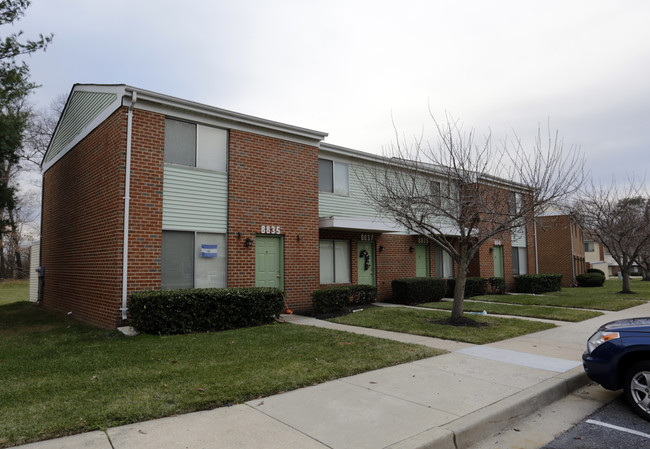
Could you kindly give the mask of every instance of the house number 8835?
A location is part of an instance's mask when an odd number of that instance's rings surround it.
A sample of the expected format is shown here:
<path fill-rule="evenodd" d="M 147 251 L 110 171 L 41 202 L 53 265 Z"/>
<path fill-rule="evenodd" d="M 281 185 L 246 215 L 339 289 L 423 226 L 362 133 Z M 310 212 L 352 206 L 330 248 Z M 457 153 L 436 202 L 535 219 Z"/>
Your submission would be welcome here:
<path fill-rule="evenodd" d="M 279 226 L 268 226 L 262 225 L 261 228 L 261 233 L 264 234 L 281 234 L 281 230 Z"/>

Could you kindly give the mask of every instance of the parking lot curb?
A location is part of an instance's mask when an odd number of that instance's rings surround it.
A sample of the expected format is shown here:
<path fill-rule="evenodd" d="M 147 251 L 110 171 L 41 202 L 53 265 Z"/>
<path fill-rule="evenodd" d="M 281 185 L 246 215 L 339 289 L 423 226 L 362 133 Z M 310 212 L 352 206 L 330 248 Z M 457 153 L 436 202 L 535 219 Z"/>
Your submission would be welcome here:
<path fill-rule="evenodd" d="M 574 391 L 588 384 L 589 380 L 581 365 L 567 372 L 546 380 L 540 383 L 440 427 L 433 428 L 388 447 L 390 449 L 466 449 L 486 438 L 504 429 L 525 417 L 542 408 L 570 394 Z"/>

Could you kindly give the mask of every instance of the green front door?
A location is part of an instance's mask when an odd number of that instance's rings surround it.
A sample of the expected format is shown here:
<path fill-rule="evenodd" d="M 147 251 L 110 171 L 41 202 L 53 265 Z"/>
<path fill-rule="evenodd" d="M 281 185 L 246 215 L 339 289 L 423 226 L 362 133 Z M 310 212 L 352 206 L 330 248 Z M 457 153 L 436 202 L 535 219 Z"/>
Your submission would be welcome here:
<path fill-rule="evenodd" d="M 255 262 L 256 266 L 255 277 L 255 285 L 258 287 L 274 287 L 283 289 L 283 241 L 282 237 L 276 236 L 271 237 L 267 236 L 257 236 L 255 240 Z"/>
<path fill-rule="evenodd" d="M 358 285 L 376 285 L 375 270 L 375 246 L 373 241 L 359 241 L 357 245 L 358 279 Z"/>
<path fill-rule="evenodd" d="M 503 248 L 503 246 L 494 246 L 493 249 L 494 274 L 495 277 L 499 277 L 503 278 L 504 276 Z"/>
<path fill-rule="evenodd" d="M 415 244 L 416 268 L 416 277 L 429 277 L 429 248 L 427 244 Z"/>

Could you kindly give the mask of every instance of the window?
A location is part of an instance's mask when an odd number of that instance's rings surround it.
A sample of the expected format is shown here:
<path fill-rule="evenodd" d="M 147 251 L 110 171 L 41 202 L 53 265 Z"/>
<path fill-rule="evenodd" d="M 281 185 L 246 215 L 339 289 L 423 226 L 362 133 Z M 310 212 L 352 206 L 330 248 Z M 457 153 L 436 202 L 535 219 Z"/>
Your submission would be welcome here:
<path fill-rule="evenodd" d="M 210 170 L 226 172 L 227 168 L 227 131 L 220 129 L 172 119 L 166 117 L 165 126 L 165 142 L 164 159 L 165 163 L 195 167 Z"/>
<path fill-rule="evenodd" d="M 351 283 L 351 269 L 350 246 L 350 242 L 343 240 L 320 240 L 320 283 L 324 284 L 347 283 Z"/>
<path fill-rule="evenodd" d="M 170 119 L 166 119 L 165 124 L 165 142 L 164 159 L 165 163 L 190 166 L 196 166 L 196 124 Z"/>
<path fill-rule="evenodd" d="M 319 191 L 324 192 L 328 192 L 347 196 L 349 193 L 349 175 L 348 164 L 324 159 L 319 159 Z"/>
<path fill-rule="evenodd" d="M 437 207 L 441 207 L 442 205 L 441 192 L 441 184 L 440 182 L 432 181 L 430 185 L 431 186 L 432 204 Z"/>
<path fill-rule="evenodd" d="M 527 247 L 512 247 L 512 257 L 513 275 L 520 275 L 527 274 Z"/>
<path fill-rule="evenodd" d="M 434 248 L 435 268 L 435 276 L 439 278 L 453 278 L 454 274 L 453 269 L 453 260 L 450 254 L 446 251 L 440 246 L 436 245 Z"/>
<path fill-rule="evenodd" d="M 584 251 L 587 252 L 593 252 L 595 251 L 594 242 L 592 241 L 585 241 L 584 244 Z"/>
<path fill-rule="evenodd" d="M 193 233 L 189 232 L 163 231 L 162 236 L 162 289 L 170 289 L 193 288 L 193 276 L 194 266 L 193 253 L 194 237 Z"/>
<path fill-rule="evenodd" d="M 226 253 L 225 238 L 224 234 L 206 233 L 199 233 L 180 231 L 162 231 L 162 289 L 199 288 L 206 288 L 211 287 L 220 288 L 226 286 Z"/>
<path fill-rule="evenodd" d="M 514 215 L 521 213 L 522 209 L 523 209 L 523 198 L 521 194 L 519 193 L 514 192 L 510 192 L 510 213 Z"/>

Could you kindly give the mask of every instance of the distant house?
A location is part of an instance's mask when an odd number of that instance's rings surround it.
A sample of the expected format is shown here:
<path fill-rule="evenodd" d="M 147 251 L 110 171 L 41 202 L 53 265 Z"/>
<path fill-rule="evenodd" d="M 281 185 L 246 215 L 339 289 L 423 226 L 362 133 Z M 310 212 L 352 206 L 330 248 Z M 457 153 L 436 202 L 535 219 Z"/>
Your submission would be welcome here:
<path fill-rule="evenodd" d="M 618 264 L 604 246 L 604 245 L 595 238 L 588 236 L 584 242 L 585 259 L 587 263 L 587 268 L 592 268 L 599 269 L 605 273 L 609 277 L 617 276 L 620 271 L 620 267 Z M 641 275 L 640 268 L 637 264 L 633 264 L 631 275 Z"/>
<path fill-rule="evenodd" d="M 128 299 L 131 292 L 150 289 L 268 286 L 282 288 L 289 308 L 299 311 L 310 309 L 312 292 L 330 285 L 362 284 L 376 285 L 380 300 L 390 299 L 392 279 L 419 276 L 453 277 L 456 269 L 448 253 L 421 236 L 411 234 L 370 206 L 356 172 L 383 164 L 379 156 L 322 142 L 327 133 L 280 123 L 129 86 L 78 84 L 73 87 L 43 161 L 43 195 L 40 264 L 44 269 L 42 305 L 71 314 L 78 319 L 106 327 L 120 326 L 128 320 Z M 484 246 L 470 268 L 471 276 L 503 276 L 511 289 L 515 274 L 526 274 L 535 261 L 534 231 L 531 226 L 497 237 Z M 503 181 L 496 186 L 517 199 L 522 187 Z M 421 176 L 441 177 L 433 168 Z"/>
<path fill-rule="evenodd" d="M 576 276 L 586 272 L 585 247 L 583 230 L 570 213 L 558 209 L 541 216 L 536 217 L 536 227 L 538 258 L 538 272 L 544 274 L 557 273 L 562 275 L 562 287 L 569 287 L 576 284 Z"/>

